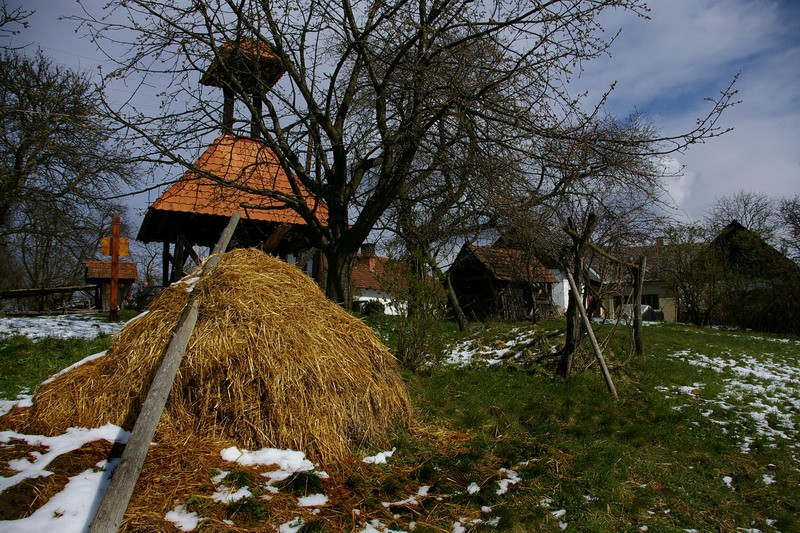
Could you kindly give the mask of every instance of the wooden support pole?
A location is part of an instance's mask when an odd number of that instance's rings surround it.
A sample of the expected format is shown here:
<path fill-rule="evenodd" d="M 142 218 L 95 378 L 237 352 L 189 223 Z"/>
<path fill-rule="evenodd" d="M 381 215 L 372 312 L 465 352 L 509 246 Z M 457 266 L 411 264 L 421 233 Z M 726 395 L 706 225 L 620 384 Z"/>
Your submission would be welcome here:
<path fill-rule="evenodd" d="M 162 267 L 162 286 L 167 287 L 170 283 L 170 264 L 171 260 L 170 247 L 170 243 L 166 241 L 163 244 Z"/>
<path fill-rule="evenodd" d="M 614 398 L 618 400 L 618 395 L 614 385 L 600 348 L 593 331 L 592 325 L 582 301 L 579 291 L 573 278 L 570 272 L 566 270 L 566 275 L 573 295 L 576 301 L 579 312 L 582 318 L 592 345 L 597 360 L 607 387 Z"/>
<path fill-rule="evenodd" d="M 226 86 L 223 89 L 224 101 L 223 106 L 222 129 L 222 134 L 233 134 L 234 116 L 234 92 L 230 87 Z"/>
<path fill-rule="evenodd" d="M 192 292 L 166 349 L 123 453 L 120 463 L 114 472 L 108 489 L 89 530 L 90 533 L 114 533 L 118 530 L 129 502 L 158 423 L 164 408 L 183 355 L 189 341 L 198 317 L 199 304 L 195 292 Z M 225 251 L 239 220 L 239 214 L 234 212 L 214 250 L 215 254 Z M 214 255 L 206 261 L 200 276 L 205 276 L 215 267 L 219 260 L 219 255 Z"/>
<path fill-rule="evenodd" d="M 113 320 L 118 319 L 119 301 L 119 264 L 120 242 L 120 220 L 119 216 L 114 216 L 112 226 L 111 249 L 111 272 L 110 295 L 110 315 Z"/>
<path fill-rule="evenodd" d="M 634 278 L 633 303 L 634 310 L 633 327 L 634 350 L 637 355 L 643 355 L 644 351 L 642 329 L 642 316 L 641 305 L 642 299 L 643 283 L 646 266 L 646 257 L 643 255 L 637 268 L 633 269 Z"/>
<path fill-rule="evenodd" d="M 261 96 L 255 92 L 252 96 L 252 112 L 250 128 L 250 136 L 255 139 L 260 137 L 260 124 L 262 120 L 262 111 L 263 105 Z"/>
<path fill-rule="evenodd" d="M 198 267 L 202 261 L 197 254 L 193 248 L 193 245 L 187 240 L 186 236 L 182 234 L 177 237 L 181 242 L 185 257 L 187 254 L 195 263 Z"/>
<path fill-rule="evenodd" d="M 268 254 L 272 252 L 280 243 L 281 241 L 291 228 L 291 225 L 286 223 L 282 223 L 274 230 L 261 247 L 262 251 Z"/>

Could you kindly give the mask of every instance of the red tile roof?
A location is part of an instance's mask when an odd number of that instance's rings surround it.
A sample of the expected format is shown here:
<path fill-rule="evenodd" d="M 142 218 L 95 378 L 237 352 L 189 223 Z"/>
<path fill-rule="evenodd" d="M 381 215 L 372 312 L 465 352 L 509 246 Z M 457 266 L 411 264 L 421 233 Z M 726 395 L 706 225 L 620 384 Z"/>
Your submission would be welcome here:
<path fill-rule="evenodd" d="M 401 279 L 393 280 L 399 276 L 391 269 L 387 270 L 387 264 L 390 260 L 386 258 L 373 255 L 358 254 L 356 257 L 351 274 L 351 285 L 357 289 L 367 289 L 389 291 L 405 290 L 405 281 Z"/>
<path fill-rule="evenodd" d="M 521 250 L 503 248 L 483 247 L 469 244 L 469 249 L 480 262 L 486 266 L 496 279 L 507 281 L 520 281 L 554 283 L 559 282 L 547 268 L 542 265 L 537 258 L 526 254 Z M 527 276 L 525 266 L 527 262 L 528 268 Z"/>
<path fill-rule="evenodd" d="M 111 280 L 111 261 L 85 261 L 85 278 L 87 282 L 91 282 L 90 280 Z M 118 278 L 121 280 L 134 280 L 138 279 L 137 263 L 131 262 L 119 262 L 119 273 Z"/>
<path fill-rule="evenodd" d="M 293 195 L 288 176 L 280 165 L 275 153 L 258 140 L 228 134 L 218 137 L 198 160 L 195 166 L 221 179 L 231 182 L 234 186 L 219 184 L 207 177 L 202 177 L 189 169 L 180 180 L 169 188 L 150 206 L 156 210 L 216 215 L 228 217 L 237 210 L 245 218 L 262 221 L 297 224 L 304 224 L 303 219 L 294 211 L 285 207 L 281 201 L 236 188 L 236 186 L 259 190 L 270 190 Z M 324 220 L 327 216 L 325 205 L 319 201 L 316 205 L 317 216 Z M 305 191 L 306 204 L 314 210 L 315 204 L 311 194 L 300 184 L 301 191 Z"/>

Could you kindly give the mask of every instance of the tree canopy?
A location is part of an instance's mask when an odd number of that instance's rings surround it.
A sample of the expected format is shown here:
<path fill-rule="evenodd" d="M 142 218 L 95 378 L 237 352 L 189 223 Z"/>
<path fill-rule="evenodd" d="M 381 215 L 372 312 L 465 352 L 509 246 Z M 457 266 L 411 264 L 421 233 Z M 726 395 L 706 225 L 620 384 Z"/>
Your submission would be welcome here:
<path fill-rule="evenodd" d="M 162 116 L 147 116 L 130 107 L 107 106 L 112 116 L 139 134 L 150 160 L 193 167 L 189 154 L 207 144 L 209 135 L 227 128 L 259 136 L 277 154 L 285 171 L 297 181 L 294 195 L 265 190 L 259 193 L 277 198 L 299 213 L 315 233 L 315 243 L 328 258 L 327 294 L 345 305 L 349 302 L 349 271 L 352 258 L 382 215 L 398 197 L 415 201 L 414 192 L 436 190 L 418 186 L 429 178 L 468 168 L 449 156 L 445 161 L 435 154 L 470 154 L 501 156 L 506 163 L 497 169 L 525 182 L 547 184 L 546 194 L 556 194 L 564 181 L 599 179 L 611 162 L 672 152 L 720 133 L 715 121 L 731 101 L 730 87 L 713 103 L 711 111 L 680 136 L 664 137 L 639 129 L 636 135 L 609 135 L 609 124 L 598 109 L 585 109 L 566 89 L 567 78 L 585 62 L 605 52 L 611 42 L 604 39 L 598 17 L 609 8 L 627 9 L 646 16 L 646 5 L 638 0 L 557 1 L 478 3 L 467 0 L 279 0 L 268 4 L 253 0 L 215 2 L 199 0 L 190 3 L 112 0 L 107 14 L 84 18 L 86 26 L 110 57 L 119 57 L 119 68 L 108 79 L 126 78 L 133 87 L 164 86 Z M 266 80 L 259 62 L 239 61 L 235 67 L 220 62 L 219 85 L 240 101 L 232 124 L 223 124 L 223 102 L 218 91 L 197 83 L 213 60 L 234 53 L 258 50 L 275 58 L 285 76 L 273 87 L 274 76 Z M 551 152 L 563 157 L 562 143 L 571 143 L 584 158 L 563 173 L 564 161 L 550 157 Z M 305 203 L 300 184 L 328 205 L 326 221 Z M 469 180 L 486 180 L 486 173 L 469 173 Z"/>
<path fill-rule="evenodd" d="M 39 51 L 29 55 L 20 50 L 2 50 L 0 58 L 0 243 L 5 249 L 1 258 L 4 284 L 18 286 L 49 286 L 77 281 L 82 274 L 82 261 L 93 256 L 104 224 L 109 225 L 111 213 L 122 209 L 105 199 L 136 179 L 135 169 L 126 153 L 114 142 L 112 126 L 99 115 L 99 97 L 86 75 L 55 65 Z"/>

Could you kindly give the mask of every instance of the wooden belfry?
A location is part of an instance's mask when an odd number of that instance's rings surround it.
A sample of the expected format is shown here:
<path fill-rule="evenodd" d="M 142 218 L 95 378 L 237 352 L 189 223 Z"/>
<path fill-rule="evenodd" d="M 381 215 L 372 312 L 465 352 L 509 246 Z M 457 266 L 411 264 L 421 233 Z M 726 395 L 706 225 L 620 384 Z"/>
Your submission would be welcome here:
<path fill-rule="evenodd" d="M 233 212 L 243 214 L 231 244 L 237 247 L 256 247 L 267 243 L 272 253 L 283 258 L 304 256 L 311 248 L 308 228 L 301 217 L 278 200 L 244 190 L 270 190 L 293 195 L 290 179 L 279 163 L 278 157 L 260 138 L 258 126 L 261 121 L 262 95 L 277 82 L 285 72 L 278 57 L 268 45 L 251 39 L 243 39 L 220 47 L 218 54 L 200 80 L 203 85 L 223 88 L 222 135 L 214 140 L 194 165 L 201 173 L 190 169 L 149 206 L 137 236 L 141 242 L 163 242 L 163 284 L 167 285 L 181 277 L 188 257 L 198 261 L 196 246 L 213 246 Z M 236 80 L 242 87 L 253 110 L 246 133 L 237 132 L 234 117 L 236 94 L 232 88 L 232 80 Z M 325 205 L 308 193 L 304 197 L 309 208 L 316 209 L 320 218 L 325 219 Z M 204 174 L 210 174 L 233 185 L 223 185 Z M 315 264 L 312 272 L 319 270 Z"/>

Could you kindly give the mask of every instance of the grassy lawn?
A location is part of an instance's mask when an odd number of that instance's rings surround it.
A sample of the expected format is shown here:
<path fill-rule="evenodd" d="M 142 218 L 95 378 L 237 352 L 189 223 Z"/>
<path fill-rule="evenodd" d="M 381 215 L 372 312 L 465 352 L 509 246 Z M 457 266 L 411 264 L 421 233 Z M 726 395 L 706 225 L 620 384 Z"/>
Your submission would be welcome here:
<path fill-rule="evenodd" d="M 781 342 L 765 335 L 700 329 L 668 324 L 646 327 L 647 355 L 613 371 L 621 401 L 614 403 L 595 367 L 579 374 L 567 382 L 506 365 L 441 366 L 407 377 L 413 399 L 425 423 L 453 427 L 474 435 L 464 457 L 439 457 L 446 463 L 469 463 L 469 457 L 495 456 L 503 467 L 528 464 L 518 469 L 523 479 L 494 510 L 503 520 L 498 525 L 519 530 L 559 530 L 559 526 L 582 531 L 731 531 L 745 529 L 799 531 L 800 459 L 797 432 L 786 428 L 800 428 L 800 364 L 800 341 Z M 480 344 L 496 344 L 509 332 L 506 325 L 479 330 Z M 628 340 L 622 331 L 608 346 L 611 357 L 626 355 Z M 416 462 L 414 445 L 400 446 L 409 463 Z M 553 334 L 553 324 L 542 328 Z"/>
<path fill-rule="evenodd" d="M 307 517 L 303 531 L 358 530 L 372 519 L 381 521 L 376 530 L 409 530 L 413 521 L 419 531 L 579 531 L 800 531 L 800 386 L 800 340 L 754 333 L 732 332 L 670 324 L 645 327 L 646 354 L 621 365 L 628 358 L 630 343 L 626 331 L 599 326 L 599 338 L 607 341 L 607 354 L 620 398 L 616 403 L 607 391 L 595 365 L 565 381 L 553 378 L 548 367 L 532 363 L 533 356 L 560 344 L 563 323 L 480 326 L 464 336 L 449 324 L 441 324 L 441 362 L 454 348 L 495 354 L 500 347 L 517 356 L 489 366 L 477 356 L 466 366 L 440 363 L 405 376 L 421 425 L 395 438 L 396 451 L 386 465 L 356 465 L 351 472 L 337 473 L 321 486 L 292 488 L 292 479 L 282 490 L 299 494 L 325 492 L 331 501 L 318 515 Z M 14 397 L 21 386 L 31 388 L 51 373 L 107 346 L 107 336 L 90 341 L 28 340 L 18 336 L 0 340 L 1 396 Z M 259 499 L 245 501 L 251 508 L 215 509 L 204 495 L 193 496 L 185 504 L 207 515 L 249 516 L 256 529 L 270 520 Z M 390 318 L 369 320 L 390 346 L 395 342 Z M 588 357 L 577 357 L 579 371 Z M 362 450 L 365 456 L 381 450 Z"/>
<path fill-rule="evenodd" d="M 76 338 L 65 339 L 49 337 L 38 340 L 32 340 L 22 335 L 0 336 L 0 399 L 13 399 L 19 394 L 34 390 L 41 382 L 51 375 L 81 359 L 104 350 L 110 345 L 111 336 L 102 334 L 91 340 Z M 120 322 L 127 321 L 138 313 L 131 310 L 121 310 L 119 318 Z M 107 313 L 92 314 L 93 319 L 105 322 L 111 322 Z"/>

